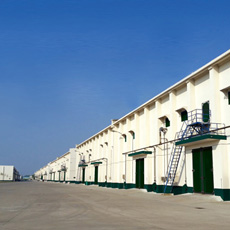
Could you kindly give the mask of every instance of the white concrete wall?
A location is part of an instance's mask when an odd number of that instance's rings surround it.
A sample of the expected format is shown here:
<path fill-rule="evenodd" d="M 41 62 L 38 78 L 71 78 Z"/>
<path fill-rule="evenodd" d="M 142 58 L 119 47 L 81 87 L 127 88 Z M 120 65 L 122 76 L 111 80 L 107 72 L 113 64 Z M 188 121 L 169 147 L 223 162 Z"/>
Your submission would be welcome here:
<path fill-rule="evenodd" d="M 13 181 L 14 179 L 14 166 L 12 166 L 0 165 L 0 182 L 1 180 L 4 181 Z"/>
<path fill-rule="evenodd" d="M 95 166 L 90 163 L 97 161 L 103 162 L 99 166 L 99 182 L 104 182 L 119 183 L 135 183 L 135 161 L 138 157 L 133 158 L 124 153 L 128 151 L 136 151 L 139 149 L 153 151 L 153 148 L 146 148 L 149 146 L 156 145 L 156 160 L 154 163 L 154 154 L 144 156 L 145 160 L 145 184 L 152 184 L 155 182 L 159 185 L 163 185 L 162 177 L 164 177 L 166 172 L 171 153 L 172 143 L 160 145 L 159 131 L 160 127 L 165 127 L 165 118 L 168 117 L 170 124 L 165 135 L 166 140 L 174 140 L 176 132 L 180 131 L 182 125 L 180 112 L 184 109 L 188 111 L 202 108 L 202 103 L 209 101 L 211 112 L 211 122 L 225 123 L 225 125 L 230 125 L 230 106 L 228 102 L 227 94 L 230 89 L 230 52 L 216 59 L 157 96 L 123 117 L 119 120 L 114 122 L 103 130 L 76 146 L 76 153 L 75 149 L 71 150 L 68 157 L 64 156 L 50 163 L 48 171 L 51 169 L 56 173 L 62 164 L 66 164 L 67 168 L 67 180 L 82 181 L 82 168 L 78 167 L 78 164 L 83 158 L 87 164 L 85 178 L 86 181 L 93 182 L 94 178 Z M 230 162 L 229 151 L 230 153 L 229 137 L 227 141 L 202 142 L 202 144 L 193 143 L 189 146 L 186 146 L 182 154 L 177 174 L 176 181 L 179 186 L 183 186 L 186 182 L 189 187 L 193 187 L 192 162 L 192 149 L 210 146 L 214 147 L 213 148 L 214 188 L 230 188 L 230 179 L 229 174 Z M 230 136 L 230 129 L 226 129 L 226 133 Z M 133 140 L 132 132 L 136 133 Z M 126 134 L 127 142 L 123 139 Z M 57 172 L 55 178 L 57 180 Z M 226 56 L 229 56 L 227 61 Z M 222 58 L 226 59 L 223 62 Z M 107 172 L 107 178 L 105 177 Z"/>

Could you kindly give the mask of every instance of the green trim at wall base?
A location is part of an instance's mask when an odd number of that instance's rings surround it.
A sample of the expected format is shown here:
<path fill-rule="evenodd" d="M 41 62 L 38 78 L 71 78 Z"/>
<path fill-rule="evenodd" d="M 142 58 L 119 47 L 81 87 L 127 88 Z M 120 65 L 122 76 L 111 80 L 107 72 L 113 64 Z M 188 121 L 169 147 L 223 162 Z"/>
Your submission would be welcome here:
<path fill-rule="evenodd" d="M 135 184 L 127 183 L 119 183 L 103 182 L 98 182 L 97 186 L 98 185 L 100 187 L 114 188 L 121 189 L 127 189 L 136 188 L 136 185 Z M 87 181 L 86 180 L 85 185 L 93 185 L 96 183 Z"/>
<path fill-rule="evenodd" d="M 184 186 L 174 186 L 173 189 L 173 191 L 171 186 L 168 186 L 166 190 L 166 193 L 171 193 L 175 195 L 177 195 L 185 193 L 191 193 L 193 192 L 193 188 L 191 187 L 187 187 L 186 183 Z M 155 183 L 153 184 L 146 184 L 145 183 L 144 188 L 149 192 L 164 193 L 164 185 L 158 185 Z"/>
<path fill-rule="evenodd" d="M 125 184 L 123 183 L 113 183 L 107 182 L 104 187 L 112 188 L 123 189 L 125 188 Z"/>
<path fill-rule="evenodd" d="M 106 187 L 107 182 L 106 184 L 106 182 L 98 182 L 98 186 L 101 187 Z"/>
<path fill-rule="evenodd" d="M 75 184 L 76 181 L 65 181 L 66 183 Z"/>
<path fill-rule="evenodd" d="M 194 191 L 193 192 L 193 187 L 187 187 L 187 193 L 193 193 Z"/>
<path fill-rule="evenodd" d="M 98 182 L 97 186 L 98 185 L 100 187 L 115 188 L 120 189 L 131 189 L 136 188 L 136 184 L 130 183 L 120 183 L 102 182 Z M 172 192 L 172 194 L 177 195 L 187 193 L 193 193 L 193 187 L 189 187 L 185 184 L 182 186 L 174 186 Z M 158 185 L 155 183 L 151 184 L 145 184 L 144 187 L 147 191 L 148 192 L 164 193 L 164 185 Z M 214 189 L 214 193 L 216 196 L 220 196 L 224 201 L 230 201 L 230 189 Z M 88 186 L 90 185 L 94 185 L 96 183 L 88 181 L 87 181 L 84 183 L 81 182 L 83 181 L 64 181 L 66 182 L 78 184 L 84 184 Z M 169 193 L 171 192 L 171 188 L 169 185 L 165 193 Z M 57 182 L 65 182 L 63 181 L 58 181 L 48 180 L 46 181 Z"/>
<path fill-rule="evenodd" d="M 93 182 L 86 181 L 85 184 L 85 185 L 90 186 L 88 185 L 93 185 L 95 183 Z"/>
<path fill-rule="evenodd" d="M 188 193 L 188 188 L 186 184 L 182 185 L 184 186 L 175 186 L 173 187 L 173 191 L 172 191 L 174 195 L 185 194 L 183 193 Z"/>
<path fill-rule="evenodd" d="M 230 189 L 214 189 L 214 193 L 216 196 L 220 196 L 224 201 L 229 201 L 230 199 Z"/>

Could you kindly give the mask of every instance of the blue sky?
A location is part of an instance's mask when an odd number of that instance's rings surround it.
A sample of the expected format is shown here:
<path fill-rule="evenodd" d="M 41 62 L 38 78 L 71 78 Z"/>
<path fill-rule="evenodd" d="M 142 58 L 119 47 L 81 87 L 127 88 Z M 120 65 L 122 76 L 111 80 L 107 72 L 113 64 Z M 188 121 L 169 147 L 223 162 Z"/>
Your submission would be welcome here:
<path fill-rule="evenodd" d="M 216 1 L 198 0 L 83 0 L 0 0 L 0 102 L 1 106 L 0 119 L 0 164 L 7 164 L 14 165 L 23 175 L 31 174 L 49 162 L 68 151 L 72 147 L 109 125 L 111 119 L 119 118 L 142 104 L 230 48 L 230 2 L 221 0 Z"/>

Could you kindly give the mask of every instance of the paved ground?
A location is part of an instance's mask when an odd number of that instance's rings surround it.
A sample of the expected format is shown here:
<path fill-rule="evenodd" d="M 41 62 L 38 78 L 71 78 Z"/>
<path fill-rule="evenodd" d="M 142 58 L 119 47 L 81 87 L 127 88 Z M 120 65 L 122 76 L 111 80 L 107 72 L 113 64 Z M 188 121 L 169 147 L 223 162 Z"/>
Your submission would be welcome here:
<path fill-rule="evenodd" d="M 119 229 L 129 230 L 142 229 L 178 229 L 217 229 L 221 230 L 226 229 L 230 230 L 230 202 L 223 202 L 214 196 L 200 195 L 193 195 L 166 196 L 158 194 L 150 193 L 135 189 L 125 190 L 102 188 L 95 186 L 90 186 L 44 182 L 18 182 L 14 183 L 0 183 L 0 230 L 55 230 L 98 229 L 102 230 Z"/>

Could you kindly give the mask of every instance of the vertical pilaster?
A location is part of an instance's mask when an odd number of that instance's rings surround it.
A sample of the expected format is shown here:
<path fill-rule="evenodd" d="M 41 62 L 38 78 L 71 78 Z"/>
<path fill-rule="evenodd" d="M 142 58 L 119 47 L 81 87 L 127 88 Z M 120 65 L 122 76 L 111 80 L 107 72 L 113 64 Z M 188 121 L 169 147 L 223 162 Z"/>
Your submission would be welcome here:
<path fill-rule="evenodd" d="M 216 123 L 220 123 L 221 121 L 220 104 L 220 98 L 219 81 L 218 66 L 214 66 L 209 68 L 209 74 L 210 86 L 208 90 L 210 91 L 210 101 L 211 117 L 211 121 Z"/>
<path fill-rule="evenodd" d="M 149 109 L 150 108 L 146 107 L 144 109 L 144 128 L 145 126 L 144 133 L 144 146 L 149 146 L 150 144 L 149 140 L 150 136 L 150 132 L 149 129 L 150 125 L 148 124 L 150 124 L 149 117 Z M 151 158 L 152 157 L 148 158 L 148 156 L 147 156 L 144 161 L 145 161 L 144 164 L 144 174 L 145 178 L 144 179 L 144 183 L 146 184 L 150 183 L 149 180 L 149 174 L 148 176 L 149 168 L 149 162 Z"/>
<path fill-rule="evenodd" d="M 196 97 L 195 92 L 195 84 L 193 79 L 190 80 L 186 82 L 187 84 L 187 107 L 188 105 L 187 110 L 188 112 L 193 110 L 196 109 L 195 100 Z"/>
<path fill-rule="evenodd" d="M 144 146 L 146 146 L 150 145 L 150 127 L 149 123 L 150 125 L 149 114 L 149 109 L 150 108 L 146 107 L 144 109 L 144 125 L 145 123 L 144 127 L 145 125 L 144 136 L 145 141 L 144 142 Z"/>
<path fill-rule="evenodd" d="M 136 149 L 140 147 L 139 145 L 140 143 L 139 139 L 140 139 L 139 124 L 139 113 L 137 113 L 139 112 L 135 113 L 134 117 L 135 125 L 134 131 L 135 133 L 135 138 L 133 146 L 133 149 Z"/>
<path fill-rule="evenodd" d="M 161 147 L 158 147 L 156 153 L 156 171 L 155 169 L 156 175 L 156 183 L 159 184 L 157 185 L 162 184 L 161 177 L 162 174 L 163 176 L 163 164 L 162 151 Z M 158 119 L 161 115 L 161 101 L 159 100 L 157 100 L 155 104 L 156 114 L 155 121 L 156 119 L 156 131 L 158 134 L 156 139 L 156 143 L 159 143 L 160 141 L 159 134 L 159 130 L 161 126 L 162 125 L 160 120 Z"/>
<path fill-rule="evenodd" d="M 170 129 L 168 131 L 168 139 L 173 139 L 175 135 L 175 134 L 178 130 L 177 123 L 176 115 L 177 115 L 175 110 L 176 106 L 176 91 L 174 90 L 169 93 L 170 106 L 169 111 L 170 127 Z"/>

